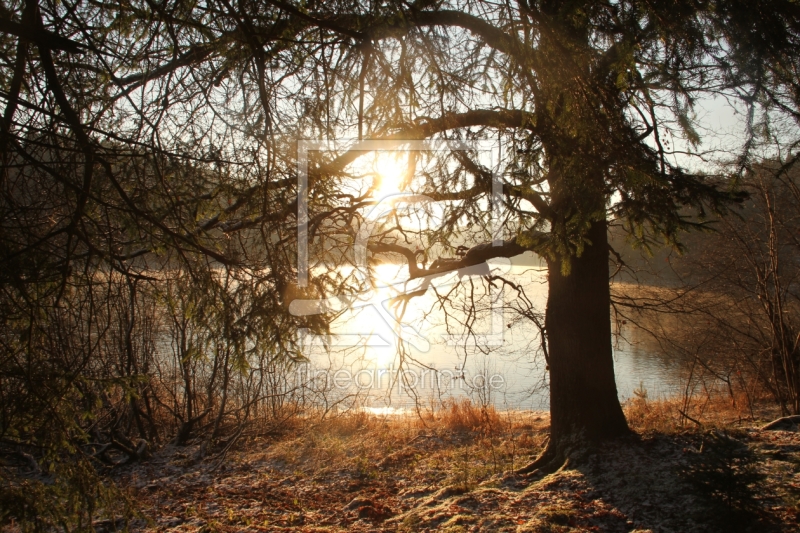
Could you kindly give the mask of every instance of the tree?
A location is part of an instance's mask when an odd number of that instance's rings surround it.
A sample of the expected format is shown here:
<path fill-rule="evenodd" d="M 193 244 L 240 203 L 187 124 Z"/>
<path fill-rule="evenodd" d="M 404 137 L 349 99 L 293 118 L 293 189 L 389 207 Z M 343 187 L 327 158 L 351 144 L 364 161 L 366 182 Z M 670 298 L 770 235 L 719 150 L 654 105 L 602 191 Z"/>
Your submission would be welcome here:
<path fill-rule="evenodd" d="M 718 187 L 676 163 L 673 156 L 684 151 L 670 139 L 683 139 L 689 152 L 700 144 L 691 116 L 694 100 L 704 94 L 745 95 L 752 112 L 758 102 L 795 110 L 791 53 L 797 34 L 797 14 L 791 3 L 756 7 L 734 2 L 680 2 L 670 6 L 637 2 L 542 2 L 497 5 L 478 2 L 361 8 L 315 7 L 301 15 L 336 34 L 361 41 L 358 86 L 354 87 L 352 124 L 372 138 L 413 139 L 447 135 L 468 138 L 499 136 L 510 147 L 502 172 L 507 178 L 502 200 L 515 215 L 504 222 L 517 235 L 499 248 L 477 243 L 460 258 L 443 259 L 421 269 L 412 250 L 399 248 L 398 232 L 384 231 L 372 251 L 399 254 L 407 259 L 411 278 L 462 267 L 531 249 L 548 260 L 550 289 L 545 322 L 549 354 L 552 424 L 550 446 L 538 464 L 561 459 L 573 445 L 624 435 L 628 431 L 615 389 L 610 337 L 607 224 L 623 224 L 637 245 L 648 247 L 662 242 L 679 247 L 679 232 L 702 225 L 708 209 L 720 215 L 730 202 L 740 199 L 728 186 Z M 445 165 L 418 190 L 441 202 L 456 201 L 444 217 L 451 222 L 466 219 L 486 230 L 488 221 L 477 214 L 491 189 L 489 172 L 472 160 L 454 156 L 473 181 L 459 182 L 459 172 L 448 172 Z M 356 157 L 358 147 L 324 167 L 325 174 L 335 173 Z M 464 229 L 452 223 L 446 231 L 430 232 L 431 244 L 447 242 L 445 236 Z M 745 166 L 755 132 L 753 120 L 741 162 Z M 413 105 L 410 117 L 401 111 L 407 102 Z M 365 106 L 363 94 L 371 94 L 374 99 Z M 347 121 L 338 121 L 339 131 L 346 130 Z"/>
<path fill-rule="evenodd" d="M 181 13 L 194 8 L 179 3 L 167 8 L 121 3 L 112 4 L 5 2 L 0 17 L 3 117 L 0 121 L 0 453 L 4 466 L 0 478 L 0 523 L 15 519 L 40 530 L 87 528 L 99 510 L 113 514 L 126 504 L 119 494 L 97 489 L 107 468 L 145 457 L 148 446 L 200 435 L 212 441 L 227 431 L 230 445 L 267 402 L 279 402 L 287 390 L 278 376 L 293 358 L 292 340 L 297 327 L 320 327 L 281 312 L 290 262 L 267 259 L 282 253 L 276 234 L 294 232 L 295 222 L 283 222 L 295 192 L 280 185 L 278 157 L 260 153 L 264 135 L 239 135 L 241 123 L 223 98 L 236 80 L 209 94 L 229 68 L 246 77 L 246 60 L 224 59 L 224 46 L 237 44 L 227 18 L 217 32 L 226 36 L 213 45 L 204 41 L 213 25 L 209 20 L 184 25 Z M 179 307 L 182 315 L 170 324 L 168 314 Z M 235 102 L 252 106 L 251 92 Z"/>
<path fill-rule="evenodd" d="M 517 236 L 497 248 L 478 243 L 460 258 L 440 259 L 427 268 L 419 268 L 414 251 L 400 247 L 400 227 L 384 231 L 372 252 L 401 254 L 407 261 L 413 278 L 532 250 L 548 259 L 549 293 L 545 324 L 549 356 L 552 424 L 550 446 L 537 464 L 557 464 L 573 445 L 624 435 L 628 430 L 616 394 L 610 343 L 607 224 L 611 220 L 626 227 L 635 244 L 648 247 L 662 242 L 679 247 L 679 232 L 702 226 L 708 210 L 720 215 L 739 195 L 733 191 L 735 178 L 719 186 L 679 165 L 673 157 L 684 150 L 669 141 L 681 137 L 690 152 L 701 144 L 691 116 L 695 100 L 703 94 L 742 97 L 749 110 L 748 134 L 740 159 L 741 168 L 747 166 L 756 137 L 755 109 L 784 112 L 796 120 L 797 97 L 792 49 L 797 39 L 798 15 L 793 3 L 678 2 L 671 4 L 543 1 L 496 5 L 482 2 L 413 4 L 345 10 L 342 6 L 311 6 L 302 16 L 337 34 L 361 41 L 362 48 L 353 124 L 372 138 L 413 139 L 447 135 L 466 138 L 499 136 L 510 149 L 502 174 L 509 177 L 501 196 L 515 216 L 505 222 Z M 428 245 L 437 244 L 447 253 L 447 236 L 464 231 L 463 219 L 487 229 L 487 220 L 477 215 L 491 188 L 488 170 L 465 158 L 454 156 L 473 181 L 459 182 L 459 174 L 439 166 L 438 179 L 430 179 L 418 190 L 437 201 L 457 203 L 447 211 L 445 231 L 430 231 Z M 324 168 L 329 175 L 343 168 L 357 156 L 345 154 Z M 339 130 L 346 130 L 347 121 L 338 121 Z M 364 93 L 375 98 L 365 106 Z M 289 14 L 294 7 L 279 4 Z M 403 113 L 404 103 L 414 108 Z"/>

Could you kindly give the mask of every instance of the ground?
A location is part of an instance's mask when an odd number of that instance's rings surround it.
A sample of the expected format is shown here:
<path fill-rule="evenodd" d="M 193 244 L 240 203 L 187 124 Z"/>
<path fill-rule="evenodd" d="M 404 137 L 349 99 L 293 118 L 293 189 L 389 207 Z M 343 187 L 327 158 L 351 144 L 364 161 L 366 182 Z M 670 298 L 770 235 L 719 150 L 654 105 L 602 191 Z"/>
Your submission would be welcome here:
<path fill-rule="evenodd" d="M 577 454 L 557 473 L 522 476 L 514 474 L 542 449 L 547 439 L 548 414 L 527 412 L 501 413 L 464 405 L 428 419 L 383 419 L 354 414 L 302 428 L 294 437 L 254 438 L 223 456 L 202 453 L 202 444 L 163 448 L 147 462 L 119 468 L 115 479 L 140 506 L 142 517 L 131 524 L 133 531 L 444 531 L 575 532 L 580 531 L 637 532 L 736 531 L 798 531 L 800 526 L 800 433 L 793 431 L 764 431 L 754 421 L 664 429 L 644 429 L 635 437 L 610 444 L 583 456 Z"/>

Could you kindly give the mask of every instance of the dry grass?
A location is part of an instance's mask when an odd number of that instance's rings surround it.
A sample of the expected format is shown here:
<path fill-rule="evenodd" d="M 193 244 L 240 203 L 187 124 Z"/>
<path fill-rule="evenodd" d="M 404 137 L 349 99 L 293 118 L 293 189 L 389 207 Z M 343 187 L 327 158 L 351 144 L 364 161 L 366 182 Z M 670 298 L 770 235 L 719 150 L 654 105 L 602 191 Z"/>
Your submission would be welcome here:
<path fill-rule="evenodd" d="M 291 468 L 305 475 L 318 475 L 340 470 L 352 472 L 358 476 L 379 477 L 396 467 L 413 466 L 424 456 L 424 462 L 442 475 L 436 481 L 465 486 L 471 485 L 490 476 L 518 468 L 541 450 L 546 438 L 545 432 L 549 421 L 546 414 L 533 412 L 500 412 L 491 406 L 478 406 L 467 400 L 454 400 L 444 403 L 439 410 L 429 411 L 423 416 L 379 416 L 356 411 L 309 425 L 291 438 L 281 438 L 271 443 L 263 458 L 268 462 Z"/>
<path fill-rule="evenodd" d="M 450 431 L 459 432 L 469 431 L 487 433 L 507 430 L 510 421 L 502 418 L 493 405 L 476 406 L 469 399 L 463 398 L 461 399 L 450 399 L 445 401 L 437 417 L 440 427 Z"/>
<path fill-rule="evenodd" d="M 625 415 L 631 428 L 638 433 L 654 432 L 671 433 L 689 428 L 715 428 L 752 426 L 775 419 L 780 415 L 779 409 L 772 403 L 762 398 L 756 401 L 741 394 L 731 395 L 725 391 L 707 391 L 707 393 L 686 398 L 650 399 L 645 391 L 635 391 L 635 396 L 624 404 Z"/>
<path fill-rule="evenodd" d="M 132 467 L 119 481 L 154 521 L 133 529 L 195 532 L 286 531 L 447 531 L 565 532 L 590 531 L 714 531 L 714 517 L 678 474 L 696 456 L 704 433 L 680 414 L 685 404 L 675 401 L 654 401 L 643 395 L 625 406 L 632 427 L 644 435 L 641 440 L 613 444 L 582 465 L 577 463 L 546 477 L 519 477 L 512 473 L 538 455 L 547 440 L 549 417 L 542 412 L 502 412 L 463 401 L 448 403 L 420 418 L 416 416 L 377 416 L 358 411 L 327 418 L 297 421 L 300 433 L 244 440 L 220 469 L 211 468 L 213 461 L 181 459 L 193 455 L 191 447 L 160 451 L 150 462 Z M 799 461 L 800 437 L 786 432 L 761 432 L 752 429 L 739 431 L 767 477 L 764 496 L 764 523 L 775 524 L 775 531 L 791 531 L 800 516 L 799 473 L 787 474 Z M 690 416 L 699 416 L 705 426 L 725 422 L 738 412 L 722 397 L 710 400 L 692 399 Z"/>

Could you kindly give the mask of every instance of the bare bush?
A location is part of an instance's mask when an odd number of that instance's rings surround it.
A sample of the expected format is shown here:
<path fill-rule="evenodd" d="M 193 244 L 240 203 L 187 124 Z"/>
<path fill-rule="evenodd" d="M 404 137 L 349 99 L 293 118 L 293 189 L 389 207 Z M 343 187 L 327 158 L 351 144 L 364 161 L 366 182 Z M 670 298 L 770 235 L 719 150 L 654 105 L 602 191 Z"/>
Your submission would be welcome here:
<path fill-rule="evenodd" d="M 653 336 L 652 347 L 682 364 L 684 375 L 681 394 L 686 403 L 696 396 L 709 398 L 720 393 L 727 395 L 733 405 L 744 404 L 751 412 L 758 401 L 768 398 L 778 404 L 783 414 L 800 413 L 800 318 L 800 284 L 800 191 L 797 184 L 797 173 L 788 167 L 776 163 L 761 165 L 748 174 L 741 185 L 750 195 L 741 210 L 733 216 L 715 221 L 712 231 L 686 239 L 687 252 L 684 256 L 660 254 L 651 264 L 663 260 L 670 266 L 650 286 L 618 285 L 615 298 L 620 322 L 627 319 Z"/>

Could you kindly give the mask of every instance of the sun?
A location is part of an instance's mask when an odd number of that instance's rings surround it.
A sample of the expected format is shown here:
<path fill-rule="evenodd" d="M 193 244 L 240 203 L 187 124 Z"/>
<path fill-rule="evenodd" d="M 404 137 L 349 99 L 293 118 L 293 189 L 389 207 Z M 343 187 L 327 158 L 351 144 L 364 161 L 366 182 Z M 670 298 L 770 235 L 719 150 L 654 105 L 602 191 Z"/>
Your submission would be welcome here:
<path fill-rule="evenodd" d="M 388 196 L 402 192 L 403 188 L 403 177 L 405 166 L 399 162 L 399 157 L 391 156 L 387 154 L 379 154 L 375 162 L 375 171 L 377 183 L 375 189 L 375 198 L 379 200 Z"/>

